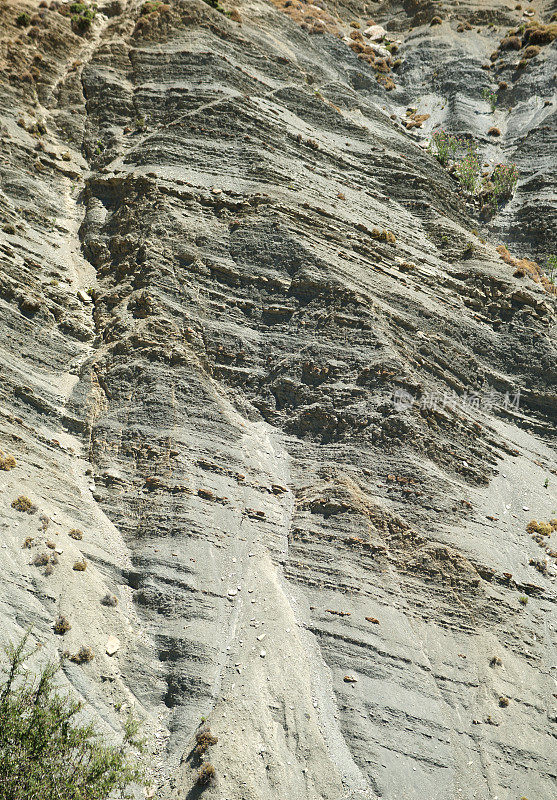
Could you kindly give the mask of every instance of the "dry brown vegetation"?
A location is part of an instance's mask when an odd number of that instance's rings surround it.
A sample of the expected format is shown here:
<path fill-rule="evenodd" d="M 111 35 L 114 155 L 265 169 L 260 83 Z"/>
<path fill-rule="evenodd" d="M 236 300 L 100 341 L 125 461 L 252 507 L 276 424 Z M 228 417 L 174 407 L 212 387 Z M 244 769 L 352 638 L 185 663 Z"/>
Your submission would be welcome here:
<path fill-rule="evenodd" d="M 557 295 L 557 286 L 552 284 L 539 265 L 535 262 L 525 258 L 519 259 L 513 257 L 504 245 L 500 245 L 496 249 L 503 261 L 511 266 L 516 267 L 515 277 L 519 277 L 527 275 L 537 283 L 541 284 L 546 291 L 550 294 Z"/>
<path fill-rule="evenodd" d="M 92 649 L 86 646 L 82 646 L 76 653 L 70 656 L 70 661 L 77 664 L 81 664 L 88 663 L 93 660 L 94 656 Z"/>
<path fill-rule="evenodd" d="M 117 598 L 113 594 L 107 593 L 101 599 L 101 604 L 108 607 L 113 607 L 117 606 L 118 602 Z"/>
<path fill-rule="evenodd" d="M 32 564 L 37 567 L 46 566 L 49 562 L 50 559 L 48 553 L 38 553 L 33 559 Z"/>
<path fill-rule="evenodd" d="M 204 728 L 196 733 L 196 741 L 195 752 L 197 756 L 201 755 L 207 751 L 208 747 L 215 745 L 218 741 L 218 737 L 212 734 L 211 730 L 208 728 Z"/>
<path fill-rule="evenodd" d="M 386 242 L 390 244 L 396 244 L 396 237 L 391 231 L 387 230 L 381 230 L 374 228 L 371 233 L 372 238 L 377 240 Z"/>
<path fill-rule="evenodd" d="M 553 520 L 549 522 L 540 522 L 533 520 L 528 523 L 526 529 L 528 533 L 537 533 L 543 536 L 550 536 L 553 530 L 555 530 L 552 524 Z"/>
<path fill-rule="evenodd" d="M 0 450 L 0 470 L 9 471 L 16 467 L 16 462 L 15 458 L 11 455 L 4 452 Z"/>
<path fill-rule="evenodd" d="M 27 496 L 21 495 L 13 501 L 12 500 L 11 506 L 18 511 L 27 513 L 32 514 L 36 512 L 37 508 Z"/>
<path fill-rule="evenodd" d="M 207 787 L 213 784 L 215 780 L 216 774 L 215 768 L 209 763 L 205 763 L 200 769 L 197 775 L 197 784 L 201 787 Z"/>
<path fill-rule="evenodd" d="M 53 627 L 54 632 L 59 635 L 63 635 L 71 629 L 71 625 L 68 619 L 64 616 L 60 615 L 56 620 Z"/>

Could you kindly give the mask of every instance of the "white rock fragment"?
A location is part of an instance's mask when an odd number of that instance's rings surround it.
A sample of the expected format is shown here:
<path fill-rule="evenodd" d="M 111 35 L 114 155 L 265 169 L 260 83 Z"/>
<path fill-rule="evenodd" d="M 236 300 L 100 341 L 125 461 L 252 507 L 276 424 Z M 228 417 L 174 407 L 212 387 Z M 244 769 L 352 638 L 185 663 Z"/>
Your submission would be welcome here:
<path fill-rule="evenodd" d="M 375 54 L 376 55 L 381 58 L 387 58 L 391 56 L 390 52 L 387 48 L 382 45 L 377 43 L 371 42 L 370 46 Z"/>
<path fill-rule="evenodd" d="M 111 656 L 115 654 L 118 650 L 120 646 L 120 642 L 118 638 L 112 635 L 108 637 L 105 647 L 105 651 L 107 655 Z"/>
<path fill-rule="evenodd" d="M 260 652 L 260 656 L 261 658 L 265 658 L 266 655 L 266 651 L 265 650 L 261 650 Z"/>
<path fill-rule="evenodd" d="M 362 32 L 364 36 L 372 41 L 376 41 L 381 39 L 387 35 L 387 31 L 383 27 L 379 25 L 374 25 L 367 28 Z"/>

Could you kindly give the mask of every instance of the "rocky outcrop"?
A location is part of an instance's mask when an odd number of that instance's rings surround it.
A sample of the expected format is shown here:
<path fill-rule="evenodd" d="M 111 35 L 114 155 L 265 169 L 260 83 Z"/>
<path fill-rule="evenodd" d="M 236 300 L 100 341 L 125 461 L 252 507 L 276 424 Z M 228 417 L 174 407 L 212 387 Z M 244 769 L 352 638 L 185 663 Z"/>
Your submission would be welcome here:
<path fill-rule="evenodd" d="M 142 718 L 150 752 L 151 797 L 197 797 L 195 735 L 204 719 L 219 740 L 209 750 L 218 777 L 206 795 L 221 798 L 440 798 L 549 798 L 555 777 L 550 730 L 555 721 L 554 669 L 555 528 L 526 530 L 529 522 L 557 517 L 555 294 L 545 264 L 555 244 L 555 49 L 547 32 L 519 36 L 519 51 L 500 42 L 532 18 L 501 4 L 416 3 L 333 6 L 276 0 L 235 6 L 183 0 L 172 4 L 111 2 L 100 7 L 89 27 L 57 3 L 2 6 L 0 210 L 0 491 L 3 641 L 29 627 L 48 655 L 90 647 L 95 657 L 87 663 L 64 662 L 64 675 L 106 732 L 117 737 L 129 708 Z M 441 126 L 479 145 L 487 175 L 496 162 L 517 162 L 520 182 L 513 197 L 487 214 L 426 148 L 432 131 Z M 535 19 L 548 24 L 555 9 L 540 3 Z M 61 635 L 52 628 L 62 614 L 72 626 Z M 377 25 L 388 55 L 373 50 Z M 496 87 L 495 109 L 481 92 Z M 519 67 L 529 45 L 541 51 Z"/>

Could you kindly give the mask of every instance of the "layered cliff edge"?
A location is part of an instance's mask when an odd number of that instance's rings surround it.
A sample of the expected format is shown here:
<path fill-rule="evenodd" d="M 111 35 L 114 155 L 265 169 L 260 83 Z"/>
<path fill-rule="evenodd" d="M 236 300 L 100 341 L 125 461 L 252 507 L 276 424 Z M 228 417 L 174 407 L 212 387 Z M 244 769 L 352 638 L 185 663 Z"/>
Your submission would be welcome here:
<path fill-rule="evenodd" d="M 0 8 L 0 641 L 16 640 L 29 626 L 45 657 L 90 647 L 95 657 L 84 665 L 65 660 L 62 674 L 107 736 L 117 740 L 129 709 L 142 719 L 150 754 L 148 796 L 166 800 L 203 796 L 231 800 L 473 800 L 554 800 L 557 651 L 555 637 L 556 518 L 557 302 L 546 259 L 557 250 L 556 70 L 555 3 L 455 2 L 245 2 L 101 3 L 90 25 L 81 6 L 7 1 Z M 497 163 L 516 163 L 520 176 L 513 196 L 493 207 L 461 190 L 454 165 L 441 166 L 427 145 L 440 126 L 478 147 L 486 177 Z M 217 782 L 201 793 L 192 748 L 202 720 L 219 739 L 209 750 Z M 63 637 L 52 630 L 59 614 L 72 624 Z"/>

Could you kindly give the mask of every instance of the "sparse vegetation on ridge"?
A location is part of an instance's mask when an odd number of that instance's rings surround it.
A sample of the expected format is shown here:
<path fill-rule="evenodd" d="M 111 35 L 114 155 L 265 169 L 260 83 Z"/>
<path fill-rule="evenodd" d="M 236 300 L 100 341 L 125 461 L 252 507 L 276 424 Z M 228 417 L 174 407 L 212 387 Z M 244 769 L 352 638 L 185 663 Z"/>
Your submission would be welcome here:
<path fill-rule="evenodd" d="M 490 175 L 484 173 L 484 178 L 480 182 L 481 162 L 476 143 L 456 137 L 443 130 L 437 130 L 432 133 L 430 138 L 429 149 L 443 166 L 448 166 L 451 160 L 455 163 L 450 168 L 456 175 L 463 189 L 471 195 L 479 194 L 483 198 L 484 208 L 489 208 L 492 213 L 497 210 L 501 202 L 509 199 L 515 191 L 518 181 L 518 170 L 516 164 L 496 164 Z M 495 136 L 500 136 L 501 132 L 499 128 L 491 127 L 488 131 L 488 135 Z M 465 153 L 461 158 L 456 157 L 459 149 L 464 149 Z M 490 98 L 495 93 L 489 93 Z"/>
<path fill-rule="evenodd" d="M 481 166 L 479 157 L 474 147 L 469 147 L 468 151 L 464 157 L 456 163 L 456 174 L 462 186 L 470 193 L 474 194 L 478 182 Z"/>
<path fill-rule="evenodd" d="M 482 91 L 482 97 L 489 102 L 492 113 L 494 112 L 498 102 L 498 96 L 496 92 L 487 88 Z"/>
<path fill-rule="evenodd" d="M 71 16 L 72 27 L 76 33 L 84 33 L 89 30 L 97 12 L 97 7 L 95 4 L 90 6 L 81 2 L 76 2 L 71 4 L 69 9 Z"/>
<path fill-rule="evenodd" d="M 432 150 L 438 161 L 443 165 L 447 165 L 450 159 L 454 157 L 459 145 L 459 141 L 457 137 L 443 130 L 439 130 L 434 132 L 431 136 L 429 148 Z"/>

